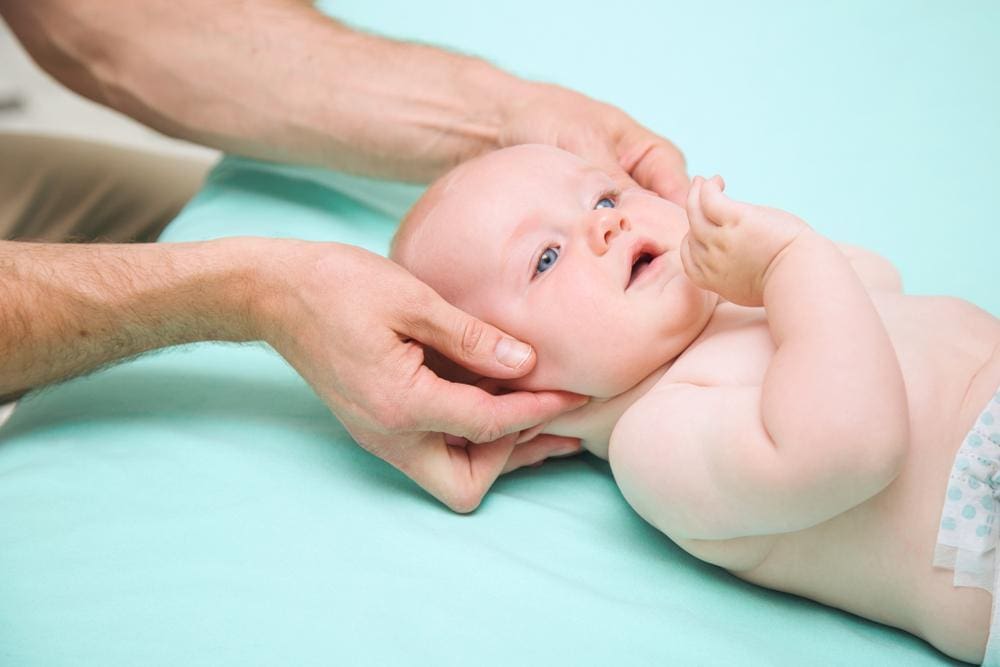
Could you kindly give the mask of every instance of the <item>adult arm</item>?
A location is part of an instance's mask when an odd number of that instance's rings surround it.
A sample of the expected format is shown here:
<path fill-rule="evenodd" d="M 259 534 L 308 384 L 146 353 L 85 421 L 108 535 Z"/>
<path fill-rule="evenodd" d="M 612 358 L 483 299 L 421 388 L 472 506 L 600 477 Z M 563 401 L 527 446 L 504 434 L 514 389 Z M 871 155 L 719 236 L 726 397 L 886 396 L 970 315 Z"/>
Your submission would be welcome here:
<path fill-rule="evenodd" d="M 255 238 L 237 238 L 193 243 L 135 244 L 49 244 L 0 241 L 0 397 L 50 384 L 153 349 L 196 341 L 267 341 L 297 369 L 361 445 L 392 464 L 457 512 L 474 510 L 498 474 L 579 448 L 573 440 L 548 436 L 514 447 L 518 433 L 584 403 L 585 398 L 558 392 L 520 392 L 494 397 L 479 388 L 442 381 L 423 362 L 423 344 L 431 345 L 463 365 L 490 377 L 509 378 L 528 372 L 535 362 L 534 351 L 501 345 L 510 338 L 447 304 L 432 290 L 386 258 L 343 244 Z M 446 443 L 442 431 L 466 437 L 472 444 L 457 447 Z"/>
<path fill-rule="evenodd" d="M 354 31 L 299 0 L 142 0 L 100 0 L 82 3 L 75 0 L 0 0 L 0 12 L 36 61 L 62 84 L 164 133 L 234 153 L 262 159 L 320 165 L 370 176 L 427 182 L 462 161 L 493 148 L 522 143 L 552 143 L 635 178 L 642 185 L 680 202 L 688 184 L 682 155 L 673 145 L 643 128 L 617 109 L 560 87 L 521 80 L 481 60 L 424 45 L 402 42 Z"/>

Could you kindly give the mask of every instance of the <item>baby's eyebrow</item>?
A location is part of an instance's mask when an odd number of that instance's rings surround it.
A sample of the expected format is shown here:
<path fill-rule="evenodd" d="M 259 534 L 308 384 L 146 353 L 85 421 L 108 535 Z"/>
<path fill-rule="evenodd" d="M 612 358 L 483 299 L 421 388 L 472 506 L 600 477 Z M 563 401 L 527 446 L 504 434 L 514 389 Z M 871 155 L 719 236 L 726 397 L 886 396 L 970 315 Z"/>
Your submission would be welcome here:
<path fill-rule="evenodd" d="M 508 262 L 507 260 L 513 252 L 519 241 L 522 241 L 527 234 L 533 231 L 532 226 L 537 226 L 538 215 L 537 212 L 531 212 L 522 219 L 516 226 L 507 240 L 503 245 L 500 253 L 501 261 L 505 268 L 512 264 L 516 267 L 518 262 Z M 519 278 L 519 276 L 514 277 Z"/>

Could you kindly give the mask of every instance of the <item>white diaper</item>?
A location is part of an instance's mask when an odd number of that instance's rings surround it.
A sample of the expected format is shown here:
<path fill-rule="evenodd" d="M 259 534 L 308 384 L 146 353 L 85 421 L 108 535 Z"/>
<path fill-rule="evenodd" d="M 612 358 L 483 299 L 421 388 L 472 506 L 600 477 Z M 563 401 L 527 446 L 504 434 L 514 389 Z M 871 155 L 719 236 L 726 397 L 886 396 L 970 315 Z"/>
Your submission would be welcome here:
<path fill-rule="evenodd" d="M 954 461 L 944 502 L 933 561 L 934 566 L 954 570 L 954 585 L 958 587 L 976 587 L 994 592 L 994 552 L 999 528 L 997 514 L 1000 509 L 1000 391 L 997 391 L 962 442 Z"/>

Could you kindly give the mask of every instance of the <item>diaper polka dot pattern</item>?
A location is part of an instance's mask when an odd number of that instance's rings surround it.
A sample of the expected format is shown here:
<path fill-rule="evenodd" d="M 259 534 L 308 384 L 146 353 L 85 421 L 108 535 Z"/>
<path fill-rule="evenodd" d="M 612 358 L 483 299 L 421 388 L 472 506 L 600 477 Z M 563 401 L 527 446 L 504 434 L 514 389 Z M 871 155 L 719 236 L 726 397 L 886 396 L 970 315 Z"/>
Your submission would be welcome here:
<path fill-rule="evenodd" d="M 1000 495 L 1000 390 L 998 390 L 980 415 L 962 443 L 955 457 L 944 501 L 934 558 L 934 566 L 954 570 L 954 586 L 977 587 L 992 592 L 994 583 L 994 559 L 1000 522 L 997 517 Z"/>

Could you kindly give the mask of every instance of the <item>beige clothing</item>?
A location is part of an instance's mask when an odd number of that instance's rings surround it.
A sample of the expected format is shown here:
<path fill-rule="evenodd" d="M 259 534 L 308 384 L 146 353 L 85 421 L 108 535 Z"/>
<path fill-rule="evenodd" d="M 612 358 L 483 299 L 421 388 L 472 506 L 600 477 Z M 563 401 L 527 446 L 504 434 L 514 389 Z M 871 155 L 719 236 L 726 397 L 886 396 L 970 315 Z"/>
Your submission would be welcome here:
<path fill-rule="evenodd" d="M 0 239 L 54 242 L 152 242 L 199 189 L 211 163 L 170 157 L 77 139 L 35 135 L 0 133 Z M 0 424 L 5 417 L 3 405 L 24 395 L 0 396 Z"/>
<path fill-rule="evenodd" d="M 8 240 L 129 242 L 134 241 L 154 241 L 200 187 L 210 163 L 170 157 L 76 139 L 33 135 L 0 133 L 0 238 Z"/>

